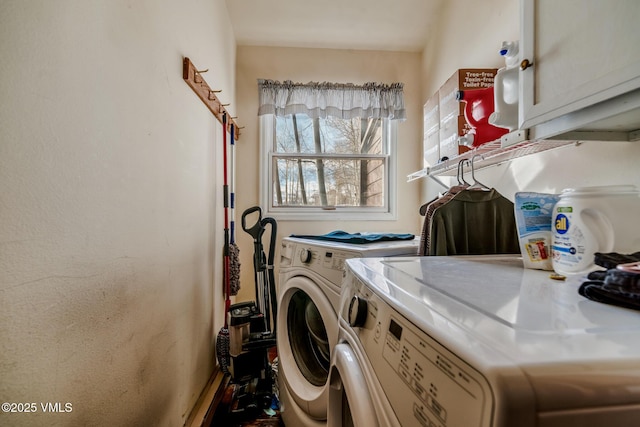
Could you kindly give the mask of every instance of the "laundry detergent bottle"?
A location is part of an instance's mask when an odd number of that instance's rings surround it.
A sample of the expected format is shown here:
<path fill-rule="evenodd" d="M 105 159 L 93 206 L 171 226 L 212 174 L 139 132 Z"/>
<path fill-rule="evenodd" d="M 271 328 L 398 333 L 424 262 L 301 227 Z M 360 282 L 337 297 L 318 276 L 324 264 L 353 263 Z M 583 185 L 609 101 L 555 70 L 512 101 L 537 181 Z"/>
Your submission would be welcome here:
<path fill-rule="evenodd" d="M 494 99 L 495 107 L 488 120 L 490 124 L 512 131 L 518 129 L 519 113 L 519 86 L 520 70 L 519 66 L 520 60 L 518 41 L 509 42 L 504 41 L 500 53 L 505 58 L 505 67 L 499 69 L 494 80 Z"/>
<path fill-rule="evenodd" d="M 584 273 L 598 268 L 593 261 L 595 253 L 616 252 L 626 254 L 640 251 L 640 234 L 637 221 L 640 216 L 640 194 L 634 185 L 615 185 L 610 186 L 571 188 L 562 191 L 553 211 L 552 238 L 552 259 L 553 269 L 558 273 L 566 275 Z"/>

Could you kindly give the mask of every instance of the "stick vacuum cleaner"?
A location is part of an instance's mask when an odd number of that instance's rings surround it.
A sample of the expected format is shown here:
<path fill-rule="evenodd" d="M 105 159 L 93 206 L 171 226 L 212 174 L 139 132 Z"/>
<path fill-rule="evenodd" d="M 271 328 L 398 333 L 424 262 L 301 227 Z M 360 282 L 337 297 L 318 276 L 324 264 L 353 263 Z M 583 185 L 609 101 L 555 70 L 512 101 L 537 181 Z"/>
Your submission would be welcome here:
<path fill-rule="evenodd" d="M 257 376 L 268 381 L 270 380 L 270 367 L 268 357 L 268 350 L 276 345 L 276 329 L 277 307 L 274 271 L 274 264 L 277 224 L 274 218 L 267 217 L 263 218 L 260 207 L 256 206 L 244 211 L 241 218 L 243 230 L 253 237 L 254 251 L 253 259 L 256 301 L 245 302 L 232 305 L 230 309 L 230 370 L 234 380 L 245 380 Z M 266 253 L 262 241 L 268 227 L 270 234 L 269 245 Z M 247 220 L 255 218 L 253 225 L 247 225 Z"/>

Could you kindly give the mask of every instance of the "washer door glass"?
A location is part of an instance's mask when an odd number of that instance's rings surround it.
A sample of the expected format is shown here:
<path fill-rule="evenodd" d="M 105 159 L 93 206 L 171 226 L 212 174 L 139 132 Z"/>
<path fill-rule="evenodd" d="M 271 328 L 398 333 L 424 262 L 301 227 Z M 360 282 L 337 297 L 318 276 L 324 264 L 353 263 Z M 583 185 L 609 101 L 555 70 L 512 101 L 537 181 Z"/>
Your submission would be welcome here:
<path fill-rule="evenodd" d="M 293 356 L 299 369 L 308 382 L 316 386 L 321 386 L 325 384 L 328 376 L 330 360 L 330 347 L 325 325 L 315 303 L 304 291 L 299 290 L 292 296 L 287 313 L 287 325 L 289 340 Z"/>

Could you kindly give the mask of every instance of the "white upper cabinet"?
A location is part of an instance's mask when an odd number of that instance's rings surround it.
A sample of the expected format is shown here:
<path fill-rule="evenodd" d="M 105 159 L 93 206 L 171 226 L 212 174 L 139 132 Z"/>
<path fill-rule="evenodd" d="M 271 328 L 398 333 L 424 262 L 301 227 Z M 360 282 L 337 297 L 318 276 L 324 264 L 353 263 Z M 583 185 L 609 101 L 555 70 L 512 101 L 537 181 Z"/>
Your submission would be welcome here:
<path fill-rule="evenodd" d="M 523 64 L 521 74 L 519 124 L 520 129 L 529 129 L 529 139 L 552 138 L 570 132 L 584 132 L 588 139 L 612 139 L 633 140 L 639 138 L 637 131 L 640 127 L 640 0 L 521 0 L 521 34 L 520 49 L 523 61 L 528 59 L 530 66 Z"/>

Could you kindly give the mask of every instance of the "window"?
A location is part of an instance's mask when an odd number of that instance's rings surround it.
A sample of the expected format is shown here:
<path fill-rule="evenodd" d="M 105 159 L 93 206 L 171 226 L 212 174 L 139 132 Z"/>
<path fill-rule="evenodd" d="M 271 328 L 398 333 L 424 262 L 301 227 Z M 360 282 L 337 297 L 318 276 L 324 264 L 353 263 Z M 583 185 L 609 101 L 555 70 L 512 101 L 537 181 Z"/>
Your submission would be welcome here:
<path fill-rule="evenodd" d="M 395 199 L 390 188 L 395 188 L 395 123 L 387 119 L 373 118 L 358 118 L 342 119 L 334 117 L 320 118 L 311 118 L 305 114 L 293 114 L 282 117 L 267 115 L 262 118 L 263 159 L 262 164 L 265 168 L 262 182 L 270 184 L 263 187 L 263 204 L 270 214 L 278 214 L 282 217 L 317 219 L 325 216 L 336 220 L 336 215 L 370 219 L 393 219 Z"/>
<path fill-rule="evenodd" d="M 364 86 L 324 84 L 299 84 L 259 81 L 261 93 L 261 187 L 262 207 L 271 215 L 281 219 L 354 219 L 367 220 L 395 218 L 396 122 L 391 119 L 405 117 L 401 84 L 391 86 L 368 84 Z"/>

